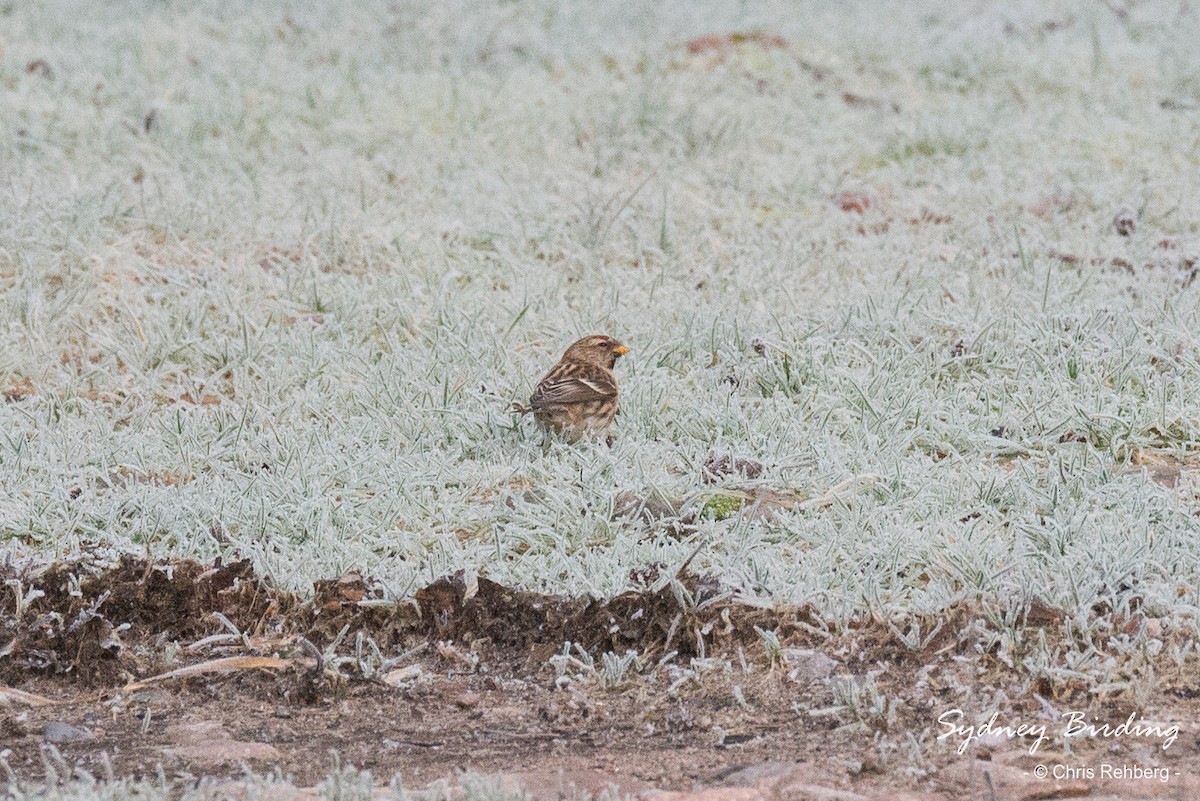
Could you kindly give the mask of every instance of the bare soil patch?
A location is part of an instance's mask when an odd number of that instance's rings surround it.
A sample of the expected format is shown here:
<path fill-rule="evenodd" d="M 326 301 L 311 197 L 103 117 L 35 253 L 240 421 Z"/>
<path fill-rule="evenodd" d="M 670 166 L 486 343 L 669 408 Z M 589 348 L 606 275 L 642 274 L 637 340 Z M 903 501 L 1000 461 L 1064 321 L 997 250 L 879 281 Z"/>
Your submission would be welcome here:
<path fill-rule="evenodd" d="M 1189 798 L 1198 796 L 1195 673 L 1163 667 L 1145 701 L 1099 696 L 1081 683 L 1033 680 L 991 660 L 979 646 L 977 616 L 963 608 L 943 618 L 940 631 L 919 648 L 904 646 L 892 628 L 871 620 L 829 629 L 808 609 L 756 609 L 725 598 L 716 579 L 685 576 L 657 591 L 632 591 L 605 601 L 539 595 L 457 575 L 430 584 L 409 603 L 384 603 L 371 580 L 356 575 L 316 583 L 312 600 L 272 588 L 246 564 L 150 563 L 129 558 L 110 570 L 89 574 L 78 565 L 58 564 L 35 574 L 6 571 L 0 613 L 0 750 L 19 777 L 39 779 L 48 742 L 80 769 L 126 776 L 153 775 L 161 764 L 169 775 L 237 776 L 245 769 L 279 768 L 301 785 L 313 785 L 329 771 L 331 753 L 384 779 L 398 773 L 413 787 L 467 770 L 503 774 L 541 797 L 555 797 L 569 783 L 588 793 L 613 783 L 628 793 L 750 787 L 763 798 L 889 798 L 898 786 L 916 798 L 985 798 L 989 781 L 1001 798 L 1110 797 Z M 1169 749 L 1146 737 L 1083 738 L 1065 755 L 1060 742 L 1048 742 L 1031 756 L 1029 739 L 985 738 L 959 754 L 956 739 L 939 744 L 938 714 L 957 707 L 973 716 L 1001 693 L 1001 720 L 1039 721 L 1049 708 L 1080 709 L 1114 724 L 1128 718 L 1181 721 L 1181 733 Z M 1040 763 L 1098 766 L 1102 762 L 1170 768 L 1170 781 L 1115 782 L 1102 776 L 1041 781 L 1030 772 Z M 1025 625 L 1061 637 L 1062 614 L 1034 604 Z M 637 649 L 641 662 L 617 680 L 606 675 L 601 654 L 620 654 Z M 777 649 L 760 632 L 774 632 Z"/>

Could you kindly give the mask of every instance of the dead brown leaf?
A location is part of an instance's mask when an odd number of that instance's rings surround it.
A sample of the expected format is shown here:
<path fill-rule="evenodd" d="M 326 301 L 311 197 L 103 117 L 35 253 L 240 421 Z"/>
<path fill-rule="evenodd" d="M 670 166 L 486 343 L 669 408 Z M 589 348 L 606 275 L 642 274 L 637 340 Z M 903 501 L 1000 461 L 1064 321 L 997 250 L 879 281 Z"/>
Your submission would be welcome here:
<path fill-rule="evenodd" d="M 43 59 L 36 59 L 27 63 L 25 70 L 26 74 L 48 79 L 53 77 L 53 71 L 47 61 Z"/>
<path fill-rule="evenodd" d="M 22 400 L 27 397 L 36 394 L 36 389 L 31 381 L 28 377 L 24 377 L 19 381 L 14 383 L 8 388 L 4 390 L 2 394 L 6 402 L 12 402 Z"/>
<path fill-rule="evenodd" d="M 875 199 L 868 192 L 857 190 L 845 190 L 833 195 L 833 202 L 841 211 L 862 214 L 875 204 Z"/>

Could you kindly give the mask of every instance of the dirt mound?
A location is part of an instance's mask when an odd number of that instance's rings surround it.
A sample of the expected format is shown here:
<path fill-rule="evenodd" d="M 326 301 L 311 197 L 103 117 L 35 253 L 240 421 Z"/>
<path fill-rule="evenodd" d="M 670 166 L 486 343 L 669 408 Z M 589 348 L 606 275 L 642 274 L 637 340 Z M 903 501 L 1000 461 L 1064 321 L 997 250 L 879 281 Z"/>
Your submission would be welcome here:
<path fill-rule="evenodd" d="M 127 646 L 133 642 L 167 642 L 201 636 L 215 625 L 212 613 L 219 612 L 247 627 L 264 625 L 294 598 L 269 588 L 245 561 L 207 566 L 191 561 L 153 563 L 126 557 L 114 568 L 89 576 L 79 564 L 59 563 L 36 575 L 19 576 L 11 573 L 3 577 L 12 592 L 0 597 L 0 637 L 8 642 L 0 659 L 0 680 L 16 680 L 25 672 L 74 675 L 88 683 L 111 684 L 150 667 Z"/>
<path fill-rule="evenodd" d="M 482 577 L 468 583 L 462 571 L 417 591 L 414 602 L 387 603 L 376 583 L 357 574 L 316 582 L 311 602 L 272 586 L 245 561 L 207 565 L 192 561 L 153 562 L 127 557 L 112 569 L 89 573 L 81 564 L 59 563 L 36 574 L 2 576 L 13 591 L 0 597 L 0 637 L 8 644 L 0 655 L 0 682 L 15 683 L 28 673 L 74 677 L 90 685 L 115 685 L 157 668 L 153 654 L 167 643 L 194 641 L 232 628 L 245 638 L 290 635 L 304 638 L 320 650 L 345 633 L 368 636 L 379 649 L 411 647 L 419 640 L 457 641 L 488 650 L 492 658 L 513 665 L 541 664 L 567 640 L 590 650 L 662 655 L 673 651 L 682 657 L 704 656 L 756 638 L 755 626 L 786 632 L 809 614 L 807 610 L 761 610 L 733 602 L 713 577 L 680 576 L 656 591 L 629 591 L 607 601 L 544 595 L 503 586 Z"/>

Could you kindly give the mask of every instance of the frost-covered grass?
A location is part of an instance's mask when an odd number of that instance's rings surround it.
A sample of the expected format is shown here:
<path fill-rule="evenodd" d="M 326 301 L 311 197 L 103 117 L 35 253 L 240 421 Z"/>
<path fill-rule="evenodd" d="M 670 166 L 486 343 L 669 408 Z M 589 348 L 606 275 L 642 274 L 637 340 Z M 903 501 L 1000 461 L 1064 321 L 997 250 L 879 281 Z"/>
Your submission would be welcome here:
<path fill-rule="evenodd" d="M 827 614 L 933 612 L 969 598 L 1007 615 L 1034 596 L 1084 617 L 1100 598 L 1191 626 L 1200 603 L 1200 473 L 1182 472 L 1174 488 L 1153 480 L 1135 461 L 1187 460 L 1200 440 L 1200 349 L 1196 293 L 1186 262 L 1200 252 L 1200 10 L 1177 2 L 1139 2 L 1124 19 L 1100 2 L 994 4 L 922 1 L 882 15 L 869 3 L 374 2 L 244 6 L 160 2 L 0 4 L 0 391 L 0 546 L 17 555 L 244 555 L 286 587 L 352 569 L 378 576 L 395 597 L 460 567 L 530 588 L 610 595 L 626 587 L 633 568 L 686 559 L 753 600 L 813 604 Z M 616 445 L 550 446 L 508 412 L 575 337 L 603 330 L 634 348 L 617 368 L 624 398 Z M 613 512 L 622 493 L 684 500 L 693 512 L 719 493 L 761 487 L 795 495 L 797 505 L 772 516 L 701 515 L 692 531 Z M 703 484 L 701 466 L 710 450 L 763 463 L 762 475 Z M 753 40 L 692 54 L 684 44 L 694 36 L 760 30 L 786 38 L 786 50 Z M 1138 216 L 1133 236 L 1117 235 L 1112 216 L 1127 204 Z"/>
<path fill-rule="evenodd" d="M 329 775 L 314 788 L 297 788 L 287 779 L 277 774 L 256 775 L 248 772 L 240 779 L 199 778 L 190 780 L 177 776 L 171 781 L 160 771 L 156 780 L 116 778 L 110 768 L 100 778 L 69 763 L 50 745 L 43 754 L 45 778 L 43 783 L 23 782 L 0 760 L 6 780 L 0 787 L 0 797 L 7 801 L 226 801 L 231 798 L 254 799 L 288 799 L 292 801 L 449 801 L 529 801 L 531 795 L 507 777 L 484 775 L 465 770 L 453 779 L 437 781 L 415 790 L 405 786 L 402 776 L 396 776 L 384 787 L 380 787 L 369 772 L 342 766 L 335 755 Z M 596 801 L 622 801 L 618 793 L 606 790 L 596 795 Z"/>

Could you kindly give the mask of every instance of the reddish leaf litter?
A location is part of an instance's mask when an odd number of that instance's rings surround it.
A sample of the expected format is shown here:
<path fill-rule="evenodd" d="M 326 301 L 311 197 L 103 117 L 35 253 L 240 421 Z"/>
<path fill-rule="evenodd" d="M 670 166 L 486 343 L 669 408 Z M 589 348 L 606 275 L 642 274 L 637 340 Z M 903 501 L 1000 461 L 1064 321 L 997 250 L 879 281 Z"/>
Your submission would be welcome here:
<path fill-rule="evenodd" d="M 1197 752 L 1197 670 L 1163 660 L 1136 701 L 1131 695 L 1100 695 L 1070 672 L 1032 677 L 991 657 L 984 615 L 964 605 L 934 618 L 894 622 L 865 618 L 835 627 L 807 608 L 767 608 L 736 602 L 712 576 L 665 575 L 655 566 L 631 576 L 632 590 L 607 600 L 541 595 L 458 574 L 432 583 L 406 602 L 388 602 L 374 581 L 356 574 L 315 583 L 311 599 L 274 588 L 245 562 L 204 564 L 127 559 L 103 571 L 69 563 L 22 571 L 0 565 L 0 759 L 23 781 L 43 780 L 51 747 L 75 770 L 124 776 L 217 777 L 277 769 L 301 787 L 315 786 L 329 770 L 331 752 L 383 782 L 398 774 L 408 788 L 461 780 L 464 770 L 488 774 L 536 799 L 587 798 L 615 786 L 625 796 L 662 801 L 926 799 L 1200 798 L 1200 757 Z M 1035 598 L 1017 623 L 1028 641 L 1069 637 L 1074 619 Z M 1176 645 L 1173 634 L 1131 602 L 1123 611 L 1096 609 L 1096 619 Z M 1127 730 L 1077 738 L 1065 753 L 1060 732 L 1073 709 Z M 977 739 L 950 732 L 958 709 L 964 725 L 983 722 L 992 708 L 998 715 Z M 1001 726 L 1046 725 L 1050 737 L 1007 736 Z M 754 469 L 713 456 L 712 473 Z M 631 650 L 640 656 L 621 671 L 617 658 Z M 1164 749 L 1166 726 L 1179 732 Z"/>
<path fill-rule="evenodd" d="M 875 198 L 867 192 L 855 190 L 844 190 L 836 194 L 833 198 L 834 203 L 841 211 L 862 214 L 876 204 Z"/>
<path fill-rule="evenodd" d="M 788 45 L 785 39 L 779 35 L 761 31 L 750 31 L 725 34 L 708 35 L 692 39 L 687 42 L 687 49 L 690 54 L 695 55 L 707 53 L 713 53 L 723 56 L 741 47 L 748 45 L 756 45 L 766 50 L 779 49 L 786 49 Z"/>

